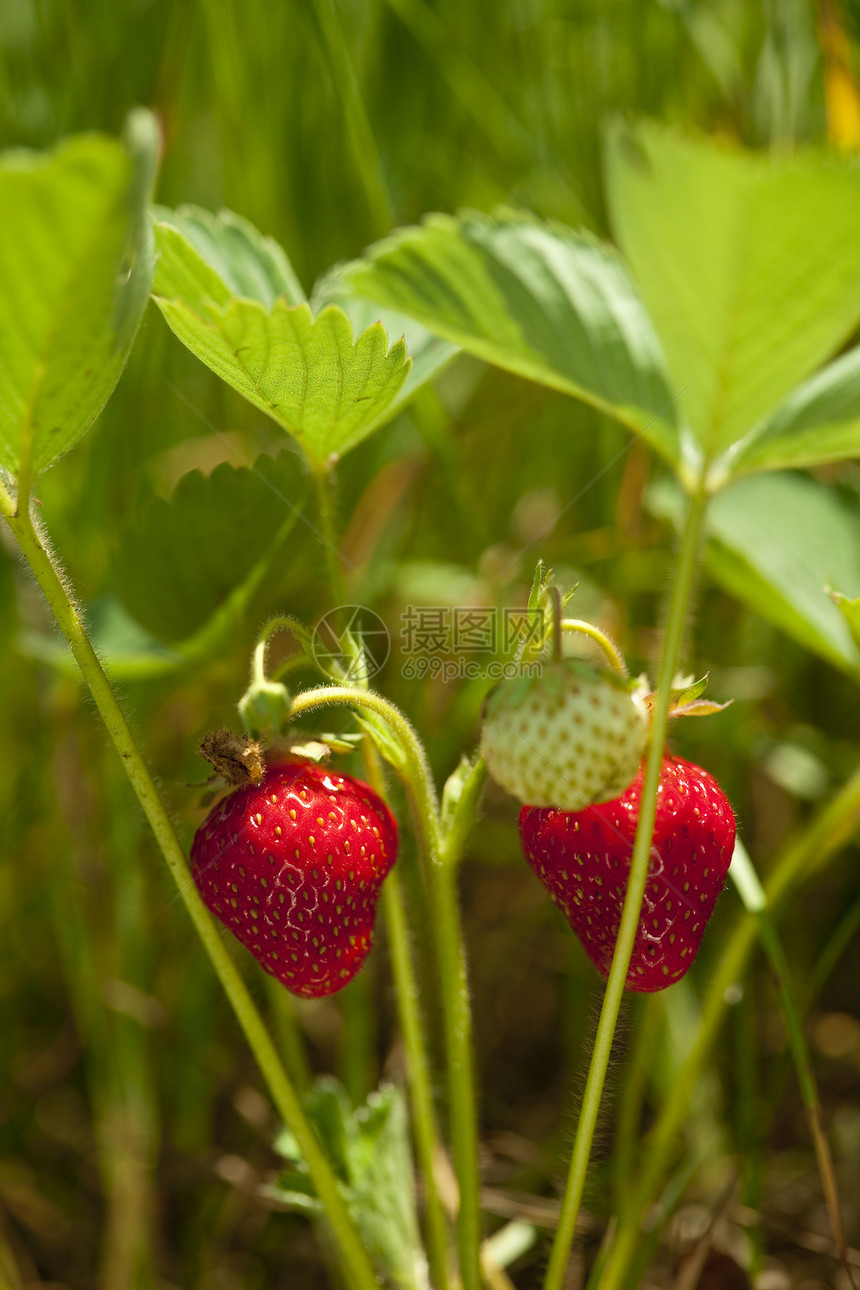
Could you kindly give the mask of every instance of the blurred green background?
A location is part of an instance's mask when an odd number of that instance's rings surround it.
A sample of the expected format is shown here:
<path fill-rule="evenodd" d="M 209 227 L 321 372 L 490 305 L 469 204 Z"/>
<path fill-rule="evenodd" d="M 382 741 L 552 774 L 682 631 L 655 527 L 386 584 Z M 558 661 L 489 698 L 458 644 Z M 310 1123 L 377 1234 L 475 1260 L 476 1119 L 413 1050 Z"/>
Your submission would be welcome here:
<path fill-rule="evenodd" d="M 76 130 L 119 131 L 128 108 L 143 103 L 159 113 L 165 138 L 159 201 L 235 209 L 283 244 L 306 290 L 332 264 L 429 211 L 510 204 L 605 235 L 600 131 L 613 114 L 683 123 L 758 146 L 857 145 L 857 8 L 824 3 L 673 0 L 245 0 L 176 4 L 160 0 L 6 0 L 0 7 L 0 144 L 41 148 Z M 58 655 L 39 598 L 8 547 L 0 547 L 0 1287 L 307 1290 L 332 1284 L 323 1254 L 303 1219 L 270 1211 L 256 1193 L 274 1165 L 271 1115 L 252 1064 L 91 706 Z M 653 660 L 673 541 L 643 502 L 659 465 L 617 425 L 562 396 L 459 358 L 426 396 L 348 458 L 340 475 L 345 549 L 396 637 L 402 606 L 522 598 L 539 554 L 578 592 L 577 613 L 600 618 L 640 669 Z M 588 963 L 518 856 L 514 803 L 490 791 L 462 881 L 479 1057 L 485 1184 L 495 1192 L 551 1199 L 569 1138 L 568 1085 L 583 1072 L 600 992 Z M 114 653 L 135 646 L 135 627 L 118 607 L 117 538 L 153 494 L 165 495 L 185 471 L 284 447 L 279 432 L 185 353 L 150 306 L 117 393 L 89 436 L 38 483 L 44 518 L 78 597 Z M 759 865 L 856 763 L 857 686 L 703 576 L 687 657 L 732 709 L 680 732 L 675 746 L 721 778 Z M 734 1012 L 689 1134 L 718 1143 L 713 1161 L 692 1186 L 687 1209 L 709 1205 L 736 1157 L 750 1223 L 732 1232 L 772 1287 L 838 1285 L 812 1156 L 768 977 L 759 964 Z M 122 696 L 186 841 L 200 818 L 198 739 L 211 726 L 233 723 L 255 631 L 267 612 L 291 610 L 312 620 L 327 607 L 311 535 L 299 525 L 283 568 L 256 598 L 246 626 L 211 662 L 149 680 L 120 672 Z M 856 849 L 846 853 L 783 924 L 801 982 L 842 929 L 827 982 L 810 1021 L 850 1237 L 860 1244 L 860 1031 Z M 297 1008 L 315 1070 L 339 1070 L 356 1096 L 401 1065 L 383 948 L 356 987 L 375 1003 L 364 1036 L 346 1035 L 338 1000 Z M 395 654 L 380 682 L 419 726 L 440 779 L 474 740 L 482 685 L 405 682 Z M 645 1011 L 655 1040 L 646 1075 L 647 1097 L 660 1102 L 697 1006 L 697 985 L 739 905 L 732 892 L 722 899 L 691 984 L 665 1001 L 629 1002 L 628 1027 Z M 669 1233 L 643 1285 L 671 1286 L 684 1235 Z M 816 472 L 856 512 L 860 467 L 850 463 Z M 587 1201 L 598 1236 L 612 1201 L 606 1166 Z M 246 961 L 255 994 L 276 1018 L 284 1004 Z M 539 1285 L 539 1263 L 528 1256 L 512 1274 L 522 1288 Z M 612 1147 L 611 1109 L 601 1145 Z"/>

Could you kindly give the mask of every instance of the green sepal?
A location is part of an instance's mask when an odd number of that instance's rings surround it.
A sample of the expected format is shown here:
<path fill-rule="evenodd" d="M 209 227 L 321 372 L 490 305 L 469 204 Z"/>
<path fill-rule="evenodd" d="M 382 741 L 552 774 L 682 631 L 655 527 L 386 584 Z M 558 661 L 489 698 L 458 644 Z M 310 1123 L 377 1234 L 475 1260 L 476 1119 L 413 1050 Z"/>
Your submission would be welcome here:
<path fill-rule="evenodd" d="M 692 703 L 704 693 L 708 682 L 708 673 L 699 680 L 692 683 L 686 678 L 676 678 L 676 681 L 680 682 L 679 687 L 670 689 L 670 709 Z"/>
<path fill-rule="evenodd" d="M 271 731 L 279 732 L 289 720 L 291 707 L 291 698 L 288 690 L 282 683 L 263 679 L 253 682 L 237 705 L 240 717 L 247 733 L 254 734 Z"/>

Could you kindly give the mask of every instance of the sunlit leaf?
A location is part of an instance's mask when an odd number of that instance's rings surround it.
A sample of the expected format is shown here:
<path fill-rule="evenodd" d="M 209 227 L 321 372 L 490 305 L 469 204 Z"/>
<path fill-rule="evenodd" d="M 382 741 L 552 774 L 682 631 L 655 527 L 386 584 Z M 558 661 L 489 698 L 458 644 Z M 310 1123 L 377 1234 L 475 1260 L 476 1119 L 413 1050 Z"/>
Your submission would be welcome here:
<path fill-rule="evenodd" d="M 776 473 L 750 477 L 734 482 L 712 500 L 707 517 L 709 570 L 726 588 L 807 647 L 844 670 L 855 672 L 860 666 L 860 656 L 845 619 L 827 592 L 833 585 L 860 594 L 860 515 L 841 501 L 834 490 L 800 474 Z M 678 523 L 683 509 L 677 489 L 663 487 L 652 490 L 649 500 L 654 510 Z"/>
<path fill-rule="evenodd" d="M 860 456 L 860 348 L 855 348 L 816 373 L 791 392 L 774 410 L 763 418 L 715 464 L 714 477 L 738 475 L 754 471 L 809 465 Z"/>
<path fill-rule="evenodd" d="M 269 559 L 273 548 L 281 544 L 300 513 L 305 487 L 300 464 L 294 453 L 285 452 L 275 459 L 261 456 L 252 468 L 237 468 L 223 462 L 208 477 L 195 470 L 182 477 L 169 500 L 153 498 L 143 512 L 121 532 L 115 560 L 116 581 L 123 602 L 136 621 L 158 638 L 170 642 L 184 641 L 207 622 L 260 562 Z"/>
<path fill-rule="evenodd" d="M 836 351 L 860 320 L 860 171 L 853 163 L 826 153 L 753 154 L 726 143 L 690 138 L 652 123 L 631 131 L 618 127 L 610 134 L 607 152 L 608 194 L 613 225 L 664 347 L 675 389 L 683 389 L 681 402 L 707 460 L 711 459 L 740 439 L 796 385 Z"/>
<path fill-rule="evenodd" d="M 491 217 L 469 211 L 461 216 L 431 215 L 418 227 L 403 229 L 370 248 L 365 259 L 344 267 L 341 273 L 351 289 L 404 313 L 471 354 L 530 379 L 574 395 L 614 415 L 637 432 L 642 431 L 666 455 L 677 462 L 680 456 L 676 418 L 659 343 L 626 269 L 613 250 L 588 235 L 505 211 Z"/>
<path fill-rule="evenodd" d="M 406 380 L 389 408 L 390 416 L 411 398 L 415 391 L 438 374 L 458 353 L 458 347 L 442 339 L 405 314 L 378 304 L 353 292 L 337 269 L 327 274 L 315 285 L 311 303 L 315 313 L 329 304 L 339 305 L 346 313 L 357 335 L 373 324 L 379 321 L 390 339 L 403 338 L 412 361 Z"/>
<path fill-rule="evenodd" d="M 855 644 L 860 648 L 860 596 L 850 598 L 835 590 L 831 590 L 830 595 L 834 603 L 843 615 Z"/>
<path fill-rule="evenodd" d="M 417 1225 L 409 1132 L 403 1095 L 391 1084 L 371 1093 L 365 1105 L 354 1110 L 342 1086 L 329 1077 L 320 1077 L 306 1100 L 305 1108 L 337 1174 L 344 1199 L 376 1265 L 384 1272 L 386 1282 L 405 1290 L 428 1290 L 427 1271 Z M 313 1205 L 313 1191 L 293 1135 L 283 1130 L 275 1141 L 276 1150 L 294 1165 L 264 1190 L 275 1200 L 308 1211 Z"/>
<path fill-rule="evenodd" d="M 30 478 L 47 468 L 79 440 L 102 409 L 120 376 L 146 303 L 152 277 L 152 234 L 146 210 L 156 169 L 159 136 L 153 116 L 141 110 L 130 115 L 124 143 L 101 135 L 75 135 L 46 154 L 12 150 L 0 157 L 0 209 L 4 213 L 0 251 L 0 463 L 16 476 Z"/>
<path fill-rule="evenodd" d="M 275 239 L 262 235 L 249 221 L 229 210 L 221 210 L 217 215 L 197 206 L 186 205 L 173 210 L 159 206 L 154 207 L 155 218 L 159 223 L 172 228 L 196 251 L 201 262 L 218 276 L 229 294 L 255 300 L 269 307 L 282 295 L 290 305 L 303 302 L 306 297 L 285 253 Z M 183 257 L 176 256 L 173 242 L 160 235 L 159 244 L 165 262 L 159 264 L 155 290 L 157 294 L 178 295 L 178 283 L 170 281 L 169 275 L 181 262 L 194 263 L 186 251 Z M 194 307 L 193 299 L 184 297 L 190 306 Z M 201 272 L 201 282 L 205 282 L 206 274 Z"/>
<path fill-rule="evenodd" d="M 338 306 L 327 306 L 315 319 L 306 303 L 291 305 L 280 295 L 269 307 L 258 300 L 234 296 L 224 281 L 178 230 L 159 222 L 155 228 L 160 255 L 154 286 L 155 299 L 174 333 L 201 360 L 254 405 L 269 415 L 300 443 L 317 470 L 355 446 L 392 415 L 392 406 L 406 379 L 410 363 L 402 340 L 390 346 L 384 328 L 376 323 L 354 339 L 350 320 Z"/>

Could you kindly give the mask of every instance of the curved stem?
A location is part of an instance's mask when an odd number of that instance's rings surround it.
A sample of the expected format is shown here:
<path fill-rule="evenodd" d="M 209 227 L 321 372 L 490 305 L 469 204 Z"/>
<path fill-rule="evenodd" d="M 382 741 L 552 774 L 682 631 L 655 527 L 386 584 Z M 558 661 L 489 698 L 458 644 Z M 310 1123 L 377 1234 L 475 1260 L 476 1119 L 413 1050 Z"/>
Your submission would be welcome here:
<path fill-rule="evenodd" d="M 404 755 L 403 769 L 399 771 L 409 794 L 427 860 L 428 893 L 431 906 L 429 913 L 436 939 L 445 1035 L 453 1153 L 460 1194 L 457 1228 L 462 1290 L 481 1290 L 480 1258 L 481 1228 L 477 1150 L 477 1119 L 473 1075 L 471 1018 L 465 960 L 456 897 L 456 865 L 443 862 L 444 846 L 435 789 L 420 740 L 408 720 L 397 707 L 376 693 L 353 686 L 329 686 L 301 692 L 293 698 L 293 714 L 332 704 L 346 704 L 381 717 L 393 732 Z"/>
<path fill-rule="evenodd" d="M 436 792 L 421 742 L 411 724 L 395 705 L 373 691 L 350 685 L 326 685 L 299 692 L 292 697 L 291 715 L 295 716 L 320 707 L 342 705 L 363 709 L 383 718 L 395 735 L 405 755 L 406 764 L 403 779 L 411 798 L 421 832 L 433 860 L 439 856 L 441 841 Z"/>
<path fill-rule="evenodd" d="M 269 644 L 272 638 L 281 631 L 288 632 L 300 645 L 307 655 L 312 651 L 312 635 L 304 624 L 297 618 L 291 615 L 277 615 L 267 621 L 261 631 L 254 653 L 252 665 L 252 681 L 264 681 L 268 679 L 266 675 L 266 662 Z"/>
<path fill-rule="evenodd" d="M 572 1153 L 568 1179 L 543 1290 L 562 1290 L 581 1200 L 619 1011 L 634 943 L 647 878 L 650 848 L 656 812 L 656 800 L 667 725 L 671 685 L 679 656 L 687 610 L 694 577 L 707 500 L 701 487 L 690 499 L 679 555 L 666 627 L 653 717 L 652 740 L 647 760 L 629 879 L 612 965 L 604 997 Z"/>
<path fill-rule="evenodd" d="M 363 1244 L 339 1192 L 337 1181 L 307 1119 L 259 1013 L 190 876 L 184 854 L 148 770 L 57 569 L 35 529 L 23 498 L 18 508 L 0 482 L 0 511 L 5 517 L 68 642 L 158 844 L 176 882 L 180 894 L 259 1065 L 279 1113 L 293 1133 L 307 1165 L 351 1281 L 362 1290 L 378 1290 L 378 1283 Z"/>
<path fill-rule="evenodd" d="M 561 632 L 575 632 L 585 635 L 595 642 L 603 651 L 613 669 L 625 677 L 629 676 L 629 671 L 623 657 L 620 652 L 608 636 L 599 628 L 585 620 L 573 619 L 562 619 L 560 625 Z"/>
<path fill-rule="evenodd" d="M 709 986 L 696 1039 L 674 1081 L 671 1097 L 666 1101 L 646 1142 L 642 1175 L 635 1197 L 618 1230 L 600 1290 L 615 1290 L 624 1285 L 648 1209 L 669 1167 L 673 1146 L 687 1116 L 692 1098 L 729 1004 L 730 992 L 741 976 L 745 962 L 756 941 L 757 927 L 755 916 L 745 912 L 738 921 Z M 860 766 L 837 795 L 777 860 L 764 887 L 771 911 L 802 880 L 813 876 L 836 851 L 855 833 L 860 823 Z"/>

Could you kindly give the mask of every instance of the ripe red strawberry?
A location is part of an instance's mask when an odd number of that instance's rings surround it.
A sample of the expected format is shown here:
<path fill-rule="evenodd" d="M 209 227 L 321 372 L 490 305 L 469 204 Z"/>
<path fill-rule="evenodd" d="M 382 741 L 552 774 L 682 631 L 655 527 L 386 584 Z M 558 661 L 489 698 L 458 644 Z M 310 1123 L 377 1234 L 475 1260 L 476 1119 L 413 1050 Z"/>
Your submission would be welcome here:
<path fill-rule="evenodd" d="M 192 875 L 207 907 L 251 952 L 263 967 L 294 993 L 308 998 L 329 995 L 345 986 L 358 972 L 372 945 L 377 900 L 382 883 L 397 855 L 397 826 L 386 804 L 364 783 L 310 762 L 292 760 L 268 767 L 260 783 L 239 788 L 217 803 L 197 832 L 191 850 Z"/>
<path fill-rule="evenodd" d="M 730 804 L 712 775 L 694 764 L 668 756 L 663 761 L 658 790 L 656 819 L 651 851 L 651 864 L 626 984 L 627 990 L 655 991 L 677 982 L 692 964 L 727 874 L 734 846 L 735 820 Z M 644 763 L 632 785 L 617 799 L 576 812 L 524 806 L 519 817 L 520 836 L 527 861 L 566 915 L 589 957 L 604 977 L 609 974 L 629 873 L 644 775 Z"/>

